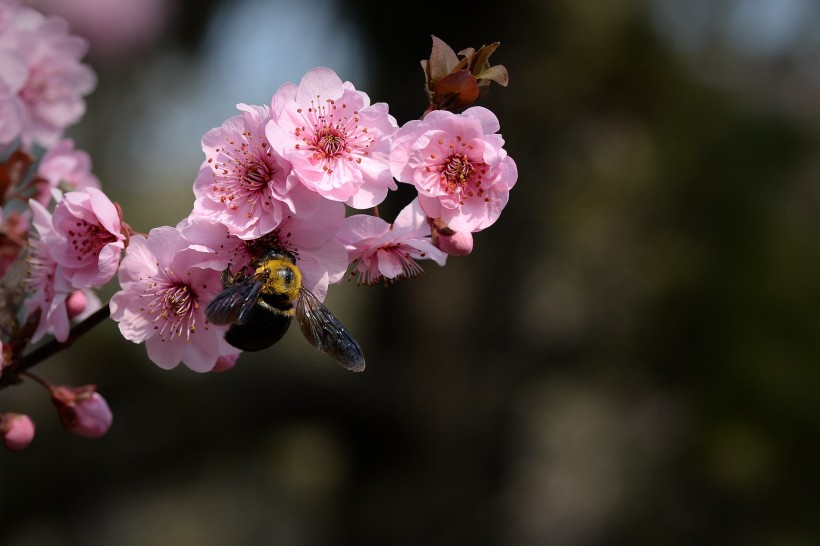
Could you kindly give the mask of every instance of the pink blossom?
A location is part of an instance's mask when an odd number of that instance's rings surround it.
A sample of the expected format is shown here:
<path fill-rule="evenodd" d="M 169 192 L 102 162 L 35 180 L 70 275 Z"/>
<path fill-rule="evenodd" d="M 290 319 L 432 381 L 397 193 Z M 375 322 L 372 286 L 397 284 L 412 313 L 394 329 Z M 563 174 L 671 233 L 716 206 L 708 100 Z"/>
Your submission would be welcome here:
<path fill-rule="evenodd" d="M 69 319 L 66 301 L 72 289 L 61 268 L 54 259 L 51 252 L 55 241 L 60 239 L 52 224 L 52 215 L 39 203 L 30 199 L 30 205 L 33 216 L 33 224 L 36 235 L 29 239 L 29 266 L 25 284 L 27 290 L 31 296 L 25 303 L 25 316 L 29 317 L 36 312 L 40 313 L 38 325 L 32 338 L 32 342 L 36 342 L 47 333 L 52 333 L 57 341 L 63 342 L 67 339 L 69 332 Z"/>
<path fill-rule="evenodd" d="M 91 54 L 105 59 L 116 60 L 133 51 L 143 50 L 162 35 L 163 31 L 178 4 L 164 0 L 118 0 L 114 2 L 106 0 L 38 0 L 37 5 L 45 12 L 65 17 L 76 32 L 87 38 L 91 44 Z"/>
<path fill-rule="evenodd" d="M 338 282 L 343 278 L 348 264 L 346 251 L 341 243 L 336 240 L 336 234 L 344 220 L 344 205 L 337 202 L 321 199 L 311 216 L 289 216 L 273 231 L 257 239 L 246 240 L 230 235 L 225 226 L 194 215 L 184 220 L 178 226 L 184 237 L 194 244 L 211 250 L 235 273 L 249 265 L 255 255 L 261 250 L 272 247 L 286 250 L 293 254 L 302 273 L 302 284 L 323 300 L 329 284 Z"/>
<path fill-rule="evenodd" d="M 97 392 L 95 385 L 87 385 L 77 388 L 66 386 L 51 386 L 51 392 L 52 400 L 57 408 L 60 421 L 64 427 L 81 436 L 92 438 L 98 438 L 105 434 L 110 427 L 113 419 L 112 413 L 105 399 Z"/>
<path fill-rule="evenodd" d="M 270 232 L 278 226 L 287 214 L 310 214 L 317 204 L 320 197 L 303 186 L 292 172 L 290 164 L 272 149 L 265 136 L 265 125 L 270 119 L 269 108 L 239 104 L 242 114 L 228 119 L 218 128 L 208 131 L 201 141 L 206 157 L 194 184 L 195 202 L 193 213 L 211 218 L 225 225 L 230 233 L 244 239 L 256 238 Z"/>
<path fill-rule="evenodd" d="M 355 208 L 369 208 L 381 202 L 386 196 L 388 189 L 397 189 L 389 170 L 390 139 L 397 129 L 396 121 L 389 113 L 386 103 L 370 104 L 370 98 L 363 92 L 357 91 L 350 82 L 344 82 L 329 68 L 315 68 L 306 73 L 298 85 L 288 83 L 279 88 L 272 100 L 272 121 L 266 125 L 266 135 L 272 147 L 292 164 L 295 173 L 306 187 L 329 199 L 343 202 Z"/>
<path fill-rule="evenodd" d="M 510 190 L 517 180 L 517 171 L 514 161 L 506 155 L 501 135 L 497 134 L 499 123 L 494 114 L 484 107 L 472 107 L 460 114 L 439 110 L 431 112 L 422 120 L 407 122 L 395 135 L 390 156 L 391 173 L 399 181 L 414 184 L 419 193 L 420 204 L 427 216 L 435 219 L 439 218 L 454 231 L 474 232 L 484 229 L 496 221 L 508 200 Z"/>
<path fill-rule="evenodd" d="M 354 264 L 353 274 L 358 273 L 358 282 L 372 284 L 383 281 L 414 277 L 423 271 L 417 260 L 430 259 L 443 266 L 446 261 L 446 254 L 434 246 L 430 240 L 431 230 L 425 215 L 421 209 L 417 199 L 401 211 L 392 225 L 377 217 L 368 215 L 355 215 L 347 218 L 336 238 L 345 245 L 350 262 Z"/>
<path fill-rule="evenodd" d="M 40 186 L 36 199 L 46 206 L 52 197 L 51 189 L 60 188 L 66 191 L 79 190 L 90 187 L 100 189 L 100 183 L 96 176 L 91 173 L 91 157 L 84 151 L 74 149 L 74 141 L 70 139 L 63 139 L 46 151 L 41 160 L 37 170 L 37 178 L 46 182 Z"/>
<path fill-rule="evenodd" d="M 88 49 L 86 41 L 78 37 L 69 35 L 66 22 L 58 17 L 45 17 L 33 9 L 14 3 L 5 3 L 2 26 L 0 30 L 0 121 L 0 145 L 9 143 L 18 137 L 28 149 L 34 143 L 48 148 L 59 139 L 67 126 L 76 122 L 85 113 L 85 103 L 82 97 L 90 92 L 97 83 L 93 71 L 78 61 Z"/>
<path fill-rule="evenodd" d="M 226 328 L 209 324 L 205 316 L 205 305 L 222 290 L 221 271 L 227 266 L 226 262 L 204 247 L 190 243 L 175 228 L 161 227 L 151 230 L 147 238 L 137 235 L 132 237 L 119 271 L 119 281 L 122 289 L 113 296 L 110 303 L 111 317 L 119 323 L 119 329 L 125 338 L 136 343 L 145 343 L 149 358 L 162 369 L 175 368 L 181 361 L 192 370 L 206 372 L 214 368 L 220 356 L 237 352 L 222 339 Z"/>
<path fill-rule="evenodd" d="M 4 444 L 9 450 L 16 451 L 24 449 L 33 440 L 35 432 L 35 427 L 33 422 L 27 415 L 12 413 L 0 414 L 0 435 L 2 435 Z"/>
<path fill-rule="evenodd" d="M 86 288 L 102 286 L 114 276 L 118 268 L 122 251 L 125 247 L 125 237 L 119 211 L 103 192 L 90 186 L 84 190 L 66 193 L 56 206 L 52 218 L 53 225 L 58 237 L 53 242 L 50 252 L 55 261 L 62 266 L 62 271 L 73 288 Z"/>

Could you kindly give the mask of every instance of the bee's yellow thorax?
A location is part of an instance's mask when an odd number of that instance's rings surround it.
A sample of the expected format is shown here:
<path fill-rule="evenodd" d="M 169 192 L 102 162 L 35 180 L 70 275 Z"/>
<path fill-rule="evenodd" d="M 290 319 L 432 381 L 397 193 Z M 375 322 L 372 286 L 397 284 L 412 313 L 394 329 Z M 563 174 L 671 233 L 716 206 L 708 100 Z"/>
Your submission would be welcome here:
<path fill-rule="evenodd" d="M 281 298 L 289 302 L 294 302 L 298 297 L 301 286 L 301 272 L 295 265 L 285 260 L 277 259 L 273 259 L 262 263 L 256 270 L 256 274 L 264 274 L 267 279 L 261 291 L 264 294 Z"/>

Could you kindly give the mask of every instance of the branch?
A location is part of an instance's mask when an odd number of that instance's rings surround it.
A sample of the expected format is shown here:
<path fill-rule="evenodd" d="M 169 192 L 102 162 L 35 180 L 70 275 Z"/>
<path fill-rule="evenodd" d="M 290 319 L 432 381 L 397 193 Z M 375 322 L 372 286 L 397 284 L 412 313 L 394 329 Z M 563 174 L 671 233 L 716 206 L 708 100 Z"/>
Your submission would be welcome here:
<path fill-rule="evenodd" d="M 108 303 L 82 321 L 72 327 L 67 338 L 64 342 L 59 342 L 53 338 L 48 342 L 22 357 L 10 366 L 6 367 L 0 380 L 0 388 L 19 382 L 19 375 L 29 369 L 57 353 L 71 346 L 73 342 L 99 324 L 110 316 L 110 309 Z"/>

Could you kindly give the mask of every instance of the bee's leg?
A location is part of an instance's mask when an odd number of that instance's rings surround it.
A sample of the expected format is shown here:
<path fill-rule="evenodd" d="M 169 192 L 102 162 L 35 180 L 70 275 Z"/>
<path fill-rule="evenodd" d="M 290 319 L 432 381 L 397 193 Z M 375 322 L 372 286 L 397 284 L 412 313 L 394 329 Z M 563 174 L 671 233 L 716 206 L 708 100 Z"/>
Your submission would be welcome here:
<path fill-rule="evenodd" d="M 221 281 L 223 288 L 227 288 L 235 283 L 237 279 L 231 272 L 229 267 L 222 272 L 221 277 Z"/>

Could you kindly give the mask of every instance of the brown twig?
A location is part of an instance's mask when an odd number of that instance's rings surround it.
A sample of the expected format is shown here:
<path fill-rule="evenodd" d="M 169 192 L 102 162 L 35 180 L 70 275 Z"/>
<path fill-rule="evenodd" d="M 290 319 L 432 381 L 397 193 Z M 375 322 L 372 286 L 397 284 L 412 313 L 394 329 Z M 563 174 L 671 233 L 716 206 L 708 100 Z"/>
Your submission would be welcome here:
<path fill-rule="evenodd" d="M 22 357 L 3 369 L 3 374 L 0 378 L 0 389 L 19 382 L 19 375 L 29 369 L 57 353 L 71 346 L 73 342 L 99 324 L 110 316 L 110 311 L 108 303 L 81 322 L 72 327 L 67 338 L 64 342 L 59 342 L 53 338 L 48 342 Z"/>

